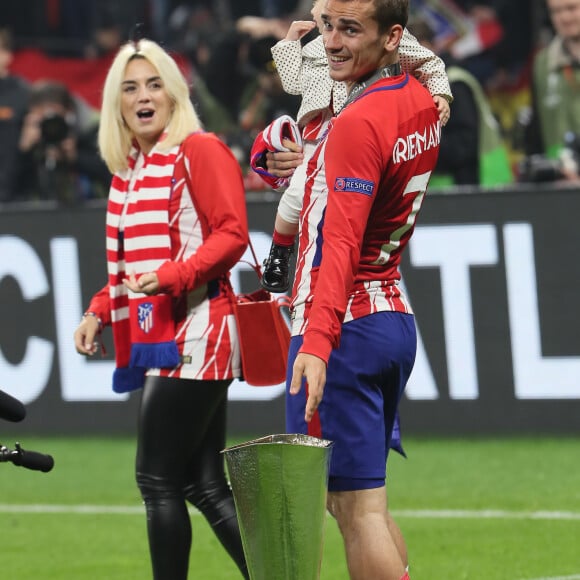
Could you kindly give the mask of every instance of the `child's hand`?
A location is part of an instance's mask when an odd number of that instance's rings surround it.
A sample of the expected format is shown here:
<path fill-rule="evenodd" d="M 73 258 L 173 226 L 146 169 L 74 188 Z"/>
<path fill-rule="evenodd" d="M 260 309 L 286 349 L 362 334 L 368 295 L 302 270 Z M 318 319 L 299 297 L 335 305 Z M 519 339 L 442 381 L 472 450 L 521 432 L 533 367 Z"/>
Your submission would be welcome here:
<path fill-rule="evenodd" d="M 316 23 L 313 21 L 293 21 L 288 30 L 285 40 L 290 41 L 295 41 L 300 39 L 304 36 L 314 28 L 316 27 Z"/>
<path fill-rule="evenodd" d="M 440 95 L 434 95 L 433 99 L 436 105 L 441 123 L 442 127 L 446 125 L 450 117 L 450 105 L 448 101 L 444 97 Z"/>

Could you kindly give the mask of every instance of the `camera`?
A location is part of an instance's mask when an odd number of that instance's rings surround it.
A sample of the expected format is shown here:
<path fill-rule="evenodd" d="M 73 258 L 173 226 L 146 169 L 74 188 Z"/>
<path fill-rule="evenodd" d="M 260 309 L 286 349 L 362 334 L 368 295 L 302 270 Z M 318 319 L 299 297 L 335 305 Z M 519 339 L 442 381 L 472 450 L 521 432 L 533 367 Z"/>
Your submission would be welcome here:
<path fill-rule="evenodd" d="M 42 140 L 45 145 L 57 145 L 63 141 L 69 134 L 71 127 L 65 116 L 57 114 L 46 115 L 41 121 L 40 126 L 41 136 Z"/>
<path fill-rule="evenodd" d="M 541 154 L 537 154 L 528 156 L 521 161 L 518 168 L 518 180 L 521 182 L 530 182 L 535 183 L 550 182 L 562 179 L 566 176 L 566 172 L 580 173 L 580 136 L 572 132 L 567 132 L 564 137 L 564 146 L 558 158 L 553 159 Z"/>

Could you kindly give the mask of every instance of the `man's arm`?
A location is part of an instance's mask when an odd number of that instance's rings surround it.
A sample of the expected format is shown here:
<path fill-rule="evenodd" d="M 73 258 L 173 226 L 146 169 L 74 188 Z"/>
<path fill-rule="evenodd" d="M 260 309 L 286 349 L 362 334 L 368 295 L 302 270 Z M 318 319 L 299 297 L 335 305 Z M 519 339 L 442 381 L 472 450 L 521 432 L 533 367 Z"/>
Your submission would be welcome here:
<path fill-rule="evenodd" d="M 322 399 L 326 380 L 326 366 L 332 349 L 338 346 L 348 295 L 358 269 L 363 239 L 369 214 L 376 192 L 376 186 L 371 195 L 342 191 L 340 187 L 335 189 L 335 184 L 343 177 L 361 177 L 378 186 L 381 173 L 380 157 L 375 154 L 377 150 L 374 144 L 374 130 L 367 126 L 363 132 L 359 119 L 354 118 L 351 123 L 345 121 L 330 133 L 324 154 L 328 195 L 323 228 L 324 243 L 322 252 L 323 258 L 319 269 L 318 278 L 303 344 L 294 362 L 290 393 L 297 394 L 300 390 L 304 378 L 307 384 L 308 394 L 305 412 L 305 421 L 310 422 Z"/>

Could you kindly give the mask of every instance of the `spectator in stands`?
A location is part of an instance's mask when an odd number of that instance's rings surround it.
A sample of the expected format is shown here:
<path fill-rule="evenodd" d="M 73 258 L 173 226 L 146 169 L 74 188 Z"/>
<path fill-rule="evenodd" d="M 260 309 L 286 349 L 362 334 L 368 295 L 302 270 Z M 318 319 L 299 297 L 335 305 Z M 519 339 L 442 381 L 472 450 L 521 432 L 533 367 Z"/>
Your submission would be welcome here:
<path fill-rule="evenodd" d="M 283 114 L 294 113 L 298 108 L 299 100 L 296 96 L 285 93 L 273 63 L 270 48 L 276 41 L 271 37 L 255 39 L 243 34 L 233 32 L 219 38 L 215 43 L 207 46 L 208 54 L 204 61 L 196 60 L 196 69 L 203 80 L 194 87 L 192 96 L 195 104 L 200 106 L 200 114 L 207 129 L 217 132 L 233 151 L 245 170 L 253 141 L 259 131 L 263 130 L 273 119 Z"/>
<path fill-rule="evenodd" d="M 248 64 L 253 72 L 253 80 L 249 83 L 240 100 L 239 122 L 242 130 L 250 132 L 253 140 L 259 131 L 261 131 L 274 119 L 285 114 L 293 115 L 300 105 L 300 96 L 292 95 L 284 91 L 270 48 L 276 43 L 276 39 L 271 36 L 251 41 L 249 47 Z"/>
<path fill-rule="evenodd" d="M 46 40 L 50 35 L 50 30 L 52 23 L 51 15 L 47 5 L 46 0 L 28 0 L 25 2 L 2 2 L 2 8 L 0 14 L 2 25 L 10 29 L 16 43 L 24 45 L 36 45 L 37 41 L 42 40 Z"/>
<path fill-rule="evenodd" d="M 146 26 L 144 32 L 148 32 L 150 20 L 149 3 L 142 0 L 99 0 L 97 4 L 96 16 L 97 22 L 112 18 L 120 30 L 123 41 L 131 36 L 137 23 L 142 23 Z"/>
<path fill-rule="evenodd" d="M 452 115 L 443 130 L 437 166 L 431 180 L 431 188 L 439 188 L 451 185 L 476 185 L 489 186 L 505 184 L 513 181 L 513 174 L 510 165 L 506 146 L 503 142 L 499 124 L 493 114 L 486 96 L 478 80 L 469 72 L 455 63 L 449 54 L 439 54 L 446 64 L 446 70 L 454 98 Z M 410 30 L 424 46 L 432 50 L 436 49 L 433 39 L 433 31 L 425 19 L 417 18 L 408 24 Z"/>
<path fill-rule="evenodd" d="M 503 32 L 497 43 L 489 49 L 488 61 L 489 67 L 487 71 L 478 61 L 465 63 L 470 71 L 475 74 L 480 73 L 480 80 L 487 91 L 495 88 L 507 90 L 522 82 L 526 83 L 531 56 L 534 2 L 516 2 L 512 0 L 485 0 L 471 1 L 461 0 L 459 5 L 467 5 L 471 14 L 482 27 L 482 37 L 486 35 L 486 27 L 493 35 L 493 21 L 500 25 Z M 517 26 L 512 25 L 517 22 Z"/>
<path fill-rule="evenodd" d="M 55 40 L 68 42 L 68 50 L 63 50 L 59 51 L 64 56 L 82 57 L 86 46 L 90 43 L 97 11 L 97 0 L 84 0 L 80 2 L 77 0 L 59 0 L 59 2 L 47 3 L 47 13 L 52 15 L 54 30 Z"/>
<path fill-rule="evenodd" d="M 454 4 L 465 13 L 465 20 L 459 24 L 465 26 L 463 36 L 450 47 L 450 51 L 463 69 L 468 71 L 475 76 L 480 83 L 484 86 L 491 80 L 497 69 L 496 53 L 502 40 L 506 37 L 504 23 L 500 17 L 500 13 L 507 2 L 503 0 L 453 0 Z M 511 4 L 517 4 L 510 0 Z"/>
<path fill-rule="evenodd" d="M 0 29 L 0 202 L 10 201 L 14 195 L 16 175 L 15 169 L 18 156 L 18 142 L 21 129 L 27 109 L 29 90 L 28 84 L 18 77 L 10 74 L 9 69 L 13 57 L 11 32 L 7 29 Z"/>
<path fill-rule="evenodd" d="M 233 63 L 226 58 L 221 61 L 217 59 L 215 48 L 223 43 L 221 27 L 210 8 L 202 5 L 196 5 L 190 8 L 182 6 L 175 10 L 170 23 L 172 49 L 185 57 L 190 65 L 191 85 L 191 96 L 193 103 L 205 129 L 227 140 L 226 136 L 237 131 L 236 104 L 237 91 L 233 94 L 227 96 L 227 91 L 232 91 L 231 85 L 226 76 L 228 72 L 232 73 L 231 82 L 239 71 L 235 70 L 238 52 L 236 48 L 238 42 L 238 38 L 230 38 L 232 56 L 237 55 Z M 244 76 L 240 73 L 241 87 L 244 83 Z M 220 70 L 214 71 L 216 64 Z M 229 53 L 226 48 L 224 55 Z M 211 82 L 207 81 L 209 75 Z"/>
<path fill-rule="evenodd" d="M 237 119 L 239 111 L 239 100 L 245 89 L 255 76 L 255 71 L 251 71 L 247 65 L 247 54 L 249 50 L 249 40 L 240 34 L 233 33 L 222 35 L 216 39 L 209 49 L 210 52 L 200 72 L 203 77 L 210 92 L 228 112 L 231 118 Z"/>
<path fill-rule="evenodd" d="M 514 0 L 446 0 L 443 11 L 441 0 L 413 0 L 414 14 L 426 19 L 434 29 L 436 40 L 437 52 L 450 52 L 459 64 L 474 75 L 486 90 L 495 89 L 511 89 L 524 82 L 531 51 L 533 2 L 514 2 Z M 518 25 L 512 26 L 515 21 Z"/>
<path fill-rule="evenodd" d="M 542 154 L 552 160 L 568 160 L 562 153 L 568 150 L 565 146 L 567 140 L 576 140 L 580 133 L 580 0 L 547 0 L 547 6 L 555 34 L 551 42 L 536 55 L 533 65 L 532 100 L 532 119 L 528 128 L 526 141 L 528 154 Z M 563 175 L 569 179 L 576 180 L 580 177 L 576 161 L 572 159 L 572 163 L 563 163 Z"/>
<path fill-rule="evenodd" d="M 249 15 L 249 16 L 267 19 L 290 19 L 301 7 L 303 13 L 307 14 L 309 10 L 308 4 L 311 4 L 311 0 L 229 0 L 229 9 L 234 22 Z"/>
<path fill-rule="evenodd" d="M 291 6 L 287 4 L 284 7 L 284 2 L 277 2 L 273 0 L 263 0 L 264 5 L 269 3 L 277 6 L 264 7 L 261 15 L 244 14 L 237 19 L 235 23 L 236 30 L 241 33 L 247 34 L 253 38 L 258 39 L 268 37 L 274 37 L 276 41 L 284 38 L 289 27 L 294 20 L 303 20 L 308 18 L 312 4 L 312 0 L 300 0 Z"/>
<path fill-rule="evenodd" d="M 77 105 L 72 95 L 63 84 L 49 81 L 40 81 L 32 85 L 28 109 L 19 139 L 18 173 L 16 187 L 16 194 L 19 200 L 53 200 L 67 204 L 75 204 L 86 200 L 105 196 L 110 179 L 110 175 L 106 166 L 99 156 L 96 142 L 97 124 L 82 130 L 80 125 Z"/>
<path fill-rule="evenodd" d="M 102 8 L 95 19 L 90 41 L 87 44 L 85 48 L 85 57 L 90 59 L 102 57 L 106 55 L 114 55 L 118 50 L 124 41 L 124 33 L 118 21 L 113 13 Z"/>

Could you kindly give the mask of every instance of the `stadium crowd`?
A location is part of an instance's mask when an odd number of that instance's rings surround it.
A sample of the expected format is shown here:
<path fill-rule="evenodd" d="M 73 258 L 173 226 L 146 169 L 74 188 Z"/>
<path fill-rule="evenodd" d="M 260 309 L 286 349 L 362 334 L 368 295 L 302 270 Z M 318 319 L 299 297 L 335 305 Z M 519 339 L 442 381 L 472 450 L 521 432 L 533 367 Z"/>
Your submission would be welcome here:
<path fill-rule="evenodd" d="M 286 34 L 289 24 L 296 19 L 310 19 L 311 0 L 132 0 L 117 2 L 108 0 L 31 0 L 25 3 L 9 3 L 2 9 L 0 25 L 0 203 L 52 198 L 65 203 L 76 203 L 105 197 L 110 178 L 97 152 L 95 139 L 103 82 L 112 59 L 122 42 L 143 35 L 158 41 L 176 56 L 191 86 L 191 97 L 207 130 L 215 133 L 229 145 L 243 168 L 248 192 L 267 187 L 248 167 L 249 151 L 256 135 L 274 119 L 284 114 L 295 116 L 300 104 L 298 96 L 285 93 L 272 60 L 271 47 Z M 578 5 L 578 0 L 540 0 L 522 3 L 504 0 L 413 0 L 412 16 L 430 23 L 436 54 L 447 54 L 479 82 L 497 120 L 515 179 L 530 177 L 527 125 L 533 124 L 532 71 L 535 54 L 555 36 L 547 4 L 551 2 Z"/>

